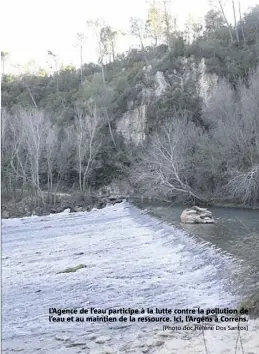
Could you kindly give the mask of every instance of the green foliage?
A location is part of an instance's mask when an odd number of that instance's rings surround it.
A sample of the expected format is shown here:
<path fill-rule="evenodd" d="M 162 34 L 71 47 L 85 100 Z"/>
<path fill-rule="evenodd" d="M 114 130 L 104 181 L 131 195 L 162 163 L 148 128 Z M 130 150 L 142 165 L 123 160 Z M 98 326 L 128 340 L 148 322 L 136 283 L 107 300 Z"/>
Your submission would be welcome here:
<path fill-rule="evenodd" d="M 258 56 L 259 50 L 259 5 L 257 5 L 251 9 L 237 25 L 237 29 L 239 34 L 240 39 L 239 44 L 236 40 L 232 44 L 229 34 L 228 28 L 225 26 L 220 14 L 217 12 L 211 11 L 205 16 L 206 27 L 203 36 L 199 37 L 187 50 L 188 53 L 199 58 L 205 58 L 208 72 L 214 73 L 222 78 L 226 78 L 235 88 L 238 83 L 239 79 L 246 81 L 248 79 L 249 71 L 257 66 L 259 62 Z M 232 29 L 232 34 L 235 39 L 235 29 Z"/>
<path fill-rule="evenodd" d="M 254 6 L 237 25 L 240 41 L 237 42 L 235 28 L 231 28 L 233 41 L 219 11 L 211 11 L 205 16 L 205 30 L 201 35 L 201 29 L 197 24 L 195 40 L 190 44 L 186 43 L 184 34 L 171 29 L 171 33 L 166 33 L 167 44 L 156 45 L 166 39 L 158 20 L 161 15 L 156 8 L 150 9 L 148 23 L 143 23 L 136 18 L 131 21 L 131 30 L 141 43 L 141 49 L 132 49 L 126 54 L 115 55 L 116 39 L 119 33 L 108 26 L 101 28 L 100 34 L 103 56 L 111 62 L 102 66 L 91 63 L 82 65 L 82 81 L 80 71 L 71 66 L 63 67 L 52 75 L 47 75 L 42 69 L 35 75 L 28 74 L 15 77 L 11 75 L 2 75 L 2 105 L 11 115 L 23 109 L 27 112 L 36 106 L 51 118 L 51 122 L 58 130 L 58 136 L 61 143 L 63 134 L 73 127 L 77 109 L 81 110 L 87 115 L 95 112 L 102 120 L 101 145 L 95 158 L 89 179 L 89 186 L 96 188 L 109 183 L 114 179 L 125 174 L 132 164 L 132 151 L 137 154 L 133 147 L 128 142 L 126 145 L 122 137 L 116 133 L 116 120 L 121 118 L 123 113 L 144 103 L 147 107 L 147 132 L 151 133 L 164 122 L 172 121 L 179 112 L 188 112 L 188 119 L 201 128 L 212 129 L 205 121 L 207 116 L 202 113 L 202 102 L 199 95 L 198 78 L 194 74 L 201 59 L 205 58 L 206 69 L 208 73 L 214 73 L 228 82 L 237 96 L 240 82 L 244 82 L 249 87 L 249 76 L 259 61 L 259 6 Z M 223 184 L 227 163 L 222 159 L 206 170 L 208 176 L 207 183 L 211 190 Z M 65 185 L 71 187 L 78 179 L 78 172 L 75 165 L 75 151 L 71 150 L 69 158 L 69 167 L 63 172 L 62 181 Z M 155 93 L 156 81 L 155 75 L 158 71 L 163 73 L 168 86 L 158 98 Z M 143 41 L 147 35 L 153 39 L 153 45 L 146 48 Z M 209 151 L 209 140 L 203 139 L 201 151 Z M 246 162 L 240 169 L 249 170 L 250 166 Z M 143 98 L 143 92 L 151 93 L 151 97 Z M 46 181 L 46 170 L 41 176 L 41 181 Z M 7 56 L 3 51 L 1 55 L 3 64 Z M 219 183 L 214 173 L 221 175 L 221 182 Z M 193 157 L 197 164 L 199 160 L 193 152 Z M 53 173 L 55 181 L 58 173 L 55 169 Z M 111 136 L 111 131 L 115 138 L 116 147 Z M 56 55 L 50 52 L 50 56 L 55 60 Z M 209 164 L 204 153 L 204 161 Z M 83 161 L 85 166 L 88 161 Z"/>

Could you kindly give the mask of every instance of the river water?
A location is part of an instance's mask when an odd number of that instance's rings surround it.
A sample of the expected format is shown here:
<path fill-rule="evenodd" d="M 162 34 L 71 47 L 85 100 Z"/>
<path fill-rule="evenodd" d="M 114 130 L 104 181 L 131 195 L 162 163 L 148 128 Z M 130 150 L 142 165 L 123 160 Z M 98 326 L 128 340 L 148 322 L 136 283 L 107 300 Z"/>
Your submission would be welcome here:
<path fill-rule="evenodd" d="M 49 323 L 49 308 L 129 308 L 190 308 L 199 306 L 208 308 L 223 307 L 235 308 L 241 299 L 251 293 L 256 287 L 259 249 L 258 245 L 259 229 L 258 211 L 239 210 L 218 208 L 212 210 L 217 222 L 215 225 L 189 225 L 184 228 L 178 222 L 182 208 L 159 205 L 144 205 L 139 209 L 126 202 L 98 210 L 69 214 L 64 213 L 46 216 L 2 220 L 2 227 L 2 317 L 3 353 L 19 352 L 28 353 L 101 353 L 103 345 L 91 340 L 98 336 L 105 336 L 111 350 L 123 352 L 124 344 L 149 335 L 155 324 L 137 323 Z M 86 267 L 74 273 L 58 273 L 68 267 L 72 267 L 83 263 Z M 153 216 L 145 213 L 142 209 L 147 207 Z"/>

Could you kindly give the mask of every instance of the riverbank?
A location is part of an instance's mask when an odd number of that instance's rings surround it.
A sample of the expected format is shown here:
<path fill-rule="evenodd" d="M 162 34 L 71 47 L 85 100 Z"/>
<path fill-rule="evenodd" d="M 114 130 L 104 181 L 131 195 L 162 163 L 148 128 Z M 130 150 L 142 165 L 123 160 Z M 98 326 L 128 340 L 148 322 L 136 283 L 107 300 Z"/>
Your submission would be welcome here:
<path fill-rule="evenodd" d="M 29 196 L 22 198 L 19 202 L 15 203 L 12 201 L 8 201 L 2 200 L 2 219 L 12 218 L 34 216 L 34 215 L 41 216 L 45 216 L 51 214 L 59 213 L 69 209 L 70 212 L 76 212 L 89 211 L 93 209 L 101 209 L 107 206 L 122 202 L 124 200 L 128 200 L 129 196 L 125 195 L 106 194 L 90 193 L 83 194 L 78 192 L 72 193 L 55 193 L 52 197 L 55 201 L 50 202 L 47 193 L 43 193 L 44 199 L 38 198 L 35 202 L 35 199 Z"/>
<path fill-rule="evenodd" d="M 5 218 L 25 217 L 33 215 L 43 216 L 53 213 L 59 213 L 69 208 L 71 212 L 89 211 L 94 208 L 101 209 L 108 205 L 122 202 L 125 199 L 137 205 L 148 203 L 164 203 L 169 206 L 176 205 L 181 205 L 183 209 L 194 205 L 194 203 L 190 203 L 183 199 L 167 200 L 163 198 L 145 198 L 141 196 L 121 192 L 119 187 L 115 186 L 114 188 L 116 192 L 106 193 L 95 192 L 81 193 L 77 191 L 73 192 L 62 192 L 52 193 L 51 199 L 47 192 L 42 191 L 43 199 L 39 198 L 35 201 L 28 193 L 20 200 L 15 203 L 2 197 L 2 218 L 7 219 Z M 234 203 L 224 200 L 220 201 L 215 201 L 212 203 L 198 204 L 203 207 L 209 207 L 231 208 L 253 210 L 259 210 L 259 206 L 250 206 Z"/>
<path fill-rule="evenodd" d="M 141 197 L 134 195 L 132 195 L 130 199 L 130 200 L 134 202 L 136 200 L 137 204 L 154 202 L 155 203 L 162 203 L 170 205 L 181 205 L 184 207 L 182 208 L 191 207 L 196 204 L 199 206 L 208 208 L 212 207 L 229 208 L 243 209 L 254 210 L 259 210 L 259 205 L 253 206 L 235 203 L 227 200 L 214 201 L 209 203 L 201 203 L 189 202 L 184 199 L 167 200 L 164 198 L 153 198 Z"/>

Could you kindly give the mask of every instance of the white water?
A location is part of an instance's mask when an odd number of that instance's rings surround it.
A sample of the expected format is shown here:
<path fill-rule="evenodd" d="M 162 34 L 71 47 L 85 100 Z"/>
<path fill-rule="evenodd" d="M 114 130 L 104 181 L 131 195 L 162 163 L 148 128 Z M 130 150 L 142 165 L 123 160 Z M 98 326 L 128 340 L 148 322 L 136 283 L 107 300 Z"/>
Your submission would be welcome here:
<path fill-rule="evenodd" d="M 152 327 L 145 323 L 121 325 L 112 323 L 83 324 L 71 323 L 48 323 L 48 308 L 53 307 L 59 308 L 84 307 L 113 308 L 130 307 L 134 308 L 151 307 L 183 308 L 196 306 L 207 307 L 235 307 L 238 300 L 238 284 L 234 281 L 239 271 L 239 264 L 229 256 L 215 249 L 209 244 L 200 244 L 183 231 L 171 226 L 163 224 L 158 220 L 147 215 L 142 215 L 141 211 L 125 202 L 96 211 L 67 214 L 63 213 L 41 217 L 2 220 L 3 236 L 2 246 L 3 294 L 2 300 L 3 353 L 22 350 L 26 353 L 87 353 L 79 347 L 68 348 L 67 342 L 57 340 L 56 335 L 67 335 L 71 340 L 88 344 L 86 336 L 93 332 L 102 335 L 111 336 L 110 345 L 114 348 L 119 348 L 121 344 L 133 340 L 140 333 L 152 331 Z M 75 266 L 82 263 L 88 266 L 74 273 L 56 274 L 65 268 Z M 84 255 L 74 255 L 83 251 Z"/>

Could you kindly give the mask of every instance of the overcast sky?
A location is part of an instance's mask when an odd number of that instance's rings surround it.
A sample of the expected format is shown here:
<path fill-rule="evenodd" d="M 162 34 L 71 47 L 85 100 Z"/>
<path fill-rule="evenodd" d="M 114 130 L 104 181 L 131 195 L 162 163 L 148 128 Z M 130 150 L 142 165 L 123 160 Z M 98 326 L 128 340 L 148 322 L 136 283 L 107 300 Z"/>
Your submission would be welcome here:
<path fill-rule="evenodd" d="M 114 27 L 125 31 L 128 30 L 130 17 L 135 16 L 146 19 L 147 13 L 147 5 L 145 0 L 60 0 L 2 0 L 1 37 L 1 50 L 6 50 L 11 53 L 9 63 L 5 65 L 7 70 L 13 70 L 11 66 L 18 63 L 23 65 L 31 60 L 35 60 L 40 66 L 46 66 L 47 56 L 47 51 L 50 50 L 59 55 L 60 61 L 66 64 L 71 63 L 75 65 L 79 65 L 79 59 L 78 50 L 73 46 L 77 32 L 86 32 L 86 19 L 103 18 L 106 23 Z M 184 24 L 190 14 L 195 18 L 203 17 L 209 8 L 209 0 L 172 0 L 171 13 L 176 16 L 179 24 Z M 96 50 L 93 36 L 87 42 L 86 48 L 84 52 L 84 62 L 96 61 Z M 242 11 L 245 12 L 249 7 L 259 3 L 259 0 L 241 0 Z M 126 49 L 131 43 L 128 37 L 124 37 L 123 42 L 120 43 L 120 51 Z M 231 4 L 231 0 L 225 0 L 224 3 L 229 3 L 226 7 L 229 19 L 232 21 Z"/>

